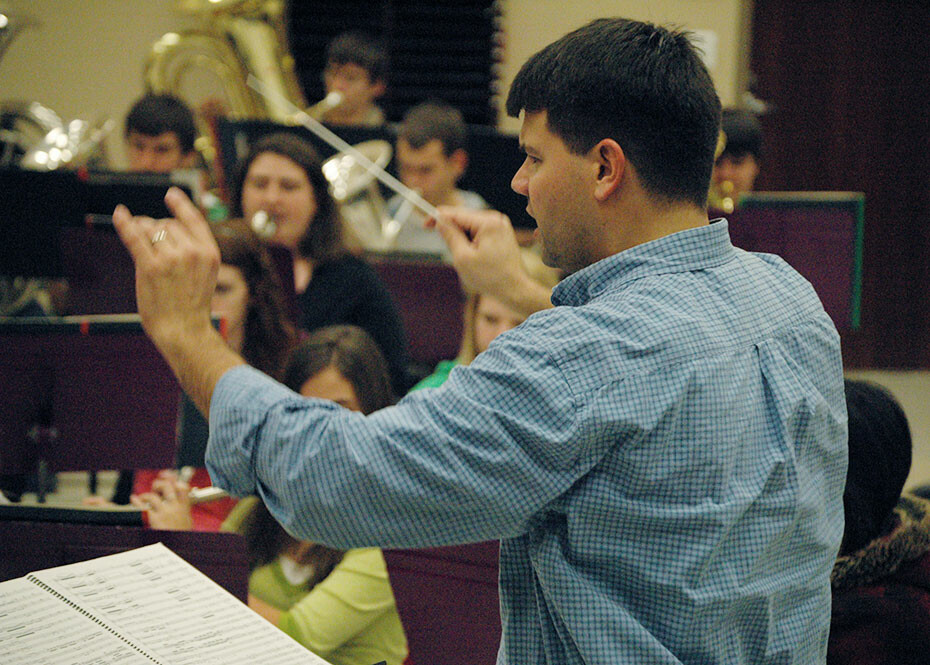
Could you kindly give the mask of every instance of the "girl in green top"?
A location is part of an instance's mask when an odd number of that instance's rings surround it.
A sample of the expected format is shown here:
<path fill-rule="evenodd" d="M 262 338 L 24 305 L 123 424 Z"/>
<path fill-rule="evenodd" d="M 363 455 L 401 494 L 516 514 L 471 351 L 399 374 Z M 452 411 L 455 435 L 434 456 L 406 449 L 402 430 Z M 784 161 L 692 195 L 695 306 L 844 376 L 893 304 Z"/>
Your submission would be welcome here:
<path fill-rule="evenodd" d="M 408 654 L 407 645 L 380 548 L 366 548 L 341 551 L 311 542 L 295 540 L 274 520 L 259 498 L 253 496 L 240 501 L 220 528 L 241 533 L 247 540 L 252 572 L 249 581 L 249 606 L 316 654 L 336 665 L 369 665 L 385 660 L 388 665 L 401 665 Z M 284 373 L 284 384 L 302 396 L 333 400 L 346 408 L 368 414 L 394 403 L 386 361 L 371 337 L 356 326 L 333 326 L 318 329 L 293 351 Z M 161 510 L 180 511 L 189 506 L 186 486 L 170 479 L 161 479 L 152 486 L 159 496 L 151 503 Z"/>

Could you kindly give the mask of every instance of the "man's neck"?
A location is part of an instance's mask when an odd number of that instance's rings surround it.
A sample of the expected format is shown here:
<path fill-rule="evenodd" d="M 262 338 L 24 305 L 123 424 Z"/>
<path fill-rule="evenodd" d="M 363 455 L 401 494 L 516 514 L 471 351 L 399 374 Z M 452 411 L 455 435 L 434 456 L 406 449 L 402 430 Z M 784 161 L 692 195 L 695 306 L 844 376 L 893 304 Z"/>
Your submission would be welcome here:
<path fill-rule="evenodd" d="M 611 225 L 613 232 L 609 238 L 609 255 L 685 230 L 708 225 L 707 211 L 692 204 L 684 203 L 669 203 L 644 200 L 618 210 L 615 215 L 616 223 Z"/>
<path fill-rule="evenodd" d="M 460 207 L 464 205 L 464 200 L 461 189 L 453 188 L 447 193 L 437 202 L 432 204 L 436 206 L 453 206 Z"/>
<path fill-rule="evenodd" d="M 341 126 L 361 126 L 369 124 L 373 108 L 372 106 L 365 106 L 353 112 L 348 113 L 343 109 L 337 108 L 330 112 L 325 117 L 325 121 L 329 124 Z"/>

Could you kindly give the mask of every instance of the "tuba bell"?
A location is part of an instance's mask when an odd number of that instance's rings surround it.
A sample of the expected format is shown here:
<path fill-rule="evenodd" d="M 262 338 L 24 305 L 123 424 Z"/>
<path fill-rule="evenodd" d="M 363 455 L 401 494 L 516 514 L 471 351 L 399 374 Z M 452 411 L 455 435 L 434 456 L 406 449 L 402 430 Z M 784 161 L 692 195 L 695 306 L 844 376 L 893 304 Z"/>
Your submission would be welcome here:
<path fill-rule="evenodd" d="M 293 125 L 294 119 L 289 106 L 278 101 L 283 99 L 300 109 L 307 106 L 295 73 L 294 60 L 288 49 L 285 19 L 287 0 L 176 0 L 176 10 L 202 19 L 200 27 L 180 32 L 167 32 L 152 46 L 144 67 L 144 83 L 147 91 L 159 94 L 171 94 L 185 101 L 193 109 L 200 111 L 195 114 L 199 135 L 194 145 L 212 172 L 222 170 L 216 164 L 215 118 L 225 115 L 233 119 L 265 119 Z M 249 73 L 260 79 L 276 94 L 263 97 L 246 85 Z M 218 92 L 208 102 L 204 90 Z M 201 75 L 205 73 L 212 80 L 204 81 Z"/>
<path fill-rule="evenodd" d="M 177 10 L 202 18 L 201 28 L 163 35 L 152 47 L 144 67 L 144 82 L 149 91 L 189 98 L 184 89 L 184 78 L 202 68 L 218 79 L 225 94 L 230 117 L 239 119 L 260 118 L 287 123 L 293 120 L 289 109 L 276 100 L 287 99 L 299 108 L 305 108 L 306 104 L 294 71 L 294 61 L 288 50 L 285 21 L 286 4 L 285 0 L 178 0 Z M 249 73 L 259 78 L 277 94 L 266 97 L 261 96 L 245 84 Z M 200 103 L 191 103 L 192 108 L 200 107 Z"/>

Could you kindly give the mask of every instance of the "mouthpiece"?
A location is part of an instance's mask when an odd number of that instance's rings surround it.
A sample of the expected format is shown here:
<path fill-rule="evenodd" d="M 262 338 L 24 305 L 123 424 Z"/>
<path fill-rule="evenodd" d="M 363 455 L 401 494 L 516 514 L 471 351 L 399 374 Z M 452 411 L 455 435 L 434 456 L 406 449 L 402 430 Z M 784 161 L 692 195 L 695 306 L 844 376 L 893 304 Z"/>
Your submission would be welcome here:
<path fill-rule="evenodd" d="M 344 94 L 338 91 L 331 91 L 321 100 L 309 108 L 307 112 L 312 118 L 319 120 L 329 111 L 339 106 L 344 100 Z"/>
<path fill-rule="evenodd" d="M 252 217 L 250 221 L 250 225 L 253 231 L 262 239 L 267 239 L 273 236 L 277 227 L 275 222 L 271 216 L 264 210 L 258 210 Z"/>
<path fill-rule="evenodd" d="M 334 108 L 338 106 L 343 102 L 344 98 L 343 93 L 336 91 L 332 91 L 326 95 L 323 101 L 328 110 Z"/>

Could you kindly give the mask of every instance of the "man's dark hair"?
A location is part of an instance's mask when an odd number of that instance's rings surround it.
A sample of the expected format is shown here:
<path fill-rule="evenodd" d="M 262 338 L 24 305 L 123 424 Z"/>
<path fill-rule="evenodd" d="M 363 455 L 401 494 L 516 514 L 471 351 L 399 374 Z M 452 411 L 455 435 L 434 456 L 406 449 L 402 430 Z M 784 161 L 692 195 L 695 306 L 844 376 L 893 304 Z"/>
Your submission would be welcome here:
<path fill-rule="evenodd" d="M 712 81 L 687 33 L 622 18 L 598 19 L 562 37 L 531 57 L 522 67 L 512 84 L 506 104 L 508 114 L 516 118 L 522 109 L 529 112 L 547 111 L 548 128 L 562 139 L 573 153 L 584 154 L 605 137 L 615 139 L 638 174 L 645 190 L 659 200 L 686 201 L 705 207 L 720 122 L 720 103 Z"/>
<path fill-rule="evenodd" d="M 183 102 L 174 96 L 163 94 L 147 94 L 134 104 L 126 118 L 125 133 L 126 138 L 131 131 L 153 137 L 168 132 L 176 133 L 182 152 L 188 153 L 193 149 L 197 131 L 192 112 Z"/>
<path fill-rule="evenodd" d="M 738 158 L 748 154 L 752 155 L 757 160 L 761 158 L 762 142 L 762 135 L 761 126 L 757 117 L 750 111 L 741 109 L 727 108 L 722 111 L 721 128 L 726 138 L 725 146 L 721 156 L 728 155 Z"/>
<path fill-rule="evenodd" d="M 327 67 L 332 65 L 355 64 L 365 69 L 371 82 L 385 81 L 388 73 L 388 58 L 386 50 L 380 41 L 363 32 L 351 31 L 339 35 L 330 42 L 327 48 L 326 57 Z"/>
<path fill-rule="evenodd" d="M 413 107 L 406 112 L 398 132 L 398 139 L 404 139 L 413 149 L 421 149 L 432 140 L 439 140 L 443 148 L 443 154 L 448 157 L 458 149 L 466 150 L 468 131 L 462 113 L 453 106 L 437 101 L 429 101 Z"/>

